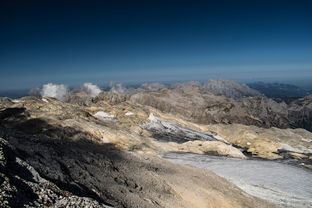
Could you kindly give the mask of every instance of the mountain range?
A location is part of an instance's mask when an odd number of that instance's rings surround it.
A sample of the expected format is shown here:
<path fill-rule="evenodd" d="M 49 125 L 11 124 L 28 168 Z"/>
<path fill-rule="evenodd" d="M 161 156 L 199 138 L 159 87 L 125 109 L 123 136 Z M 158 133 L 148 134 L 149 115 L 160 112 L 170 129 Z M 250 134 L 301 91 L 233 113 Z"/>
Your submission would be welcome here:
<path fill-rule="evenodd" d="M 210 171 L 172 163 L 162 157 L 165 153 L 173 152 L 203 154 L 244 159 L 260 158 L 266 160 L 279 160 L 308 169 L 312 169 L 312 96 L 306 96 L 288 103 L 278 102 L 247 86 L 225 80 L 214 80 L 204 84 L 196 82 L 178 83 L 167 85 L 156 83 L 145 84 L 137 88 L 124 88 L 121 84 L 108 91 L 102 91 L 90 84 L 97 92 L 96 96 L 83 89 L 71 91 L 65 96 L 67 100 L 62 101 L 52 97 L 30 96 L 14 99 L 4 97 L 0 98 L 0 199 L 3 207 L 125 207 L 133 208 L 142 207 L 180 207 L 184 208 L 221 207 L 274 207 L 278 205 L 248 194 L 230 182 Z"/>

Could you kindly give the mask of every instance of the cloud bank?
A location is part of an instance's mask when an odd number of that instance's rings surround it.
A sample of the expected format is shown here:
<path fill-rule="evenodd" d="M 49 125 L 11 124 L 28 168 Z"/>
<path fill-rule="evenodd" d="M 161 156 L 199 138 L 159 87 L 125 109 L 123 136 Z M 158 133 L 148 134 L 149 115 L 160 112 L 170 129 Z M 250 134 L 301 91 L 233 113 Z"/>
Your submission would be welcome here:
<path fill-rule="evenodd" d="M 127 91 L 127 89 L 120 83 L 114 83 L 112 82 L 108 85 L 111 87 L 110 91 L 114 93 L 126 93 Z"/>
<path fill-rule="evenodd" d="M 103 91 L 98 87 L 98 86 L 91 83 L 84 83 L 82 87 L 82 90 L 86 92 L 89 96 L 94 97 L 95 97 L 101 92 Z"/>
<path fill-rule="evenodd" d="M 62 84 L 57 84 L 50 83 L 43 85 L 41 91 L 40 90 L 40 95 L 43 97 L 52 97 L 62 101 L 66 101 L 68 99 L 69 93 L 68 87 Z"/>

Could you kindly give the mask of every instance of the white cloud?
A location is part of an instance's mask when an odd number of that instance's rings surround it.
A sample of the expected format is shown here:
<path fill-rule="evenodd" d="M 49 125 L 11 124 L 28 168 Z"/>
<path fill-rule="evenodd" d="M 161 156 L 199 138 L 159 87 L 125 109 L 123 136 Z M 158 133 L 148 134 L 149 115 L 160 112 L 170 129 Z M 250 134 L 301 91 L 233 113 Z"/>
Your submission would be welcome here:
<path fill-rule="evenodd" d="M 102 92 L 101 90 L 98 86 L 91 83 L 84 83 L 82 87 L 82 88 L 86 93 L 92 97 L 96 97 L 100 92 Z"/>
<path fill-rule="evenodd" d="M 110 83 L 110 87 L 111 87 L 110 91 L 114 93 L 126 93 L 127 91 L 127 89 L 120 83 Z"/>
<path fill-rule="evenodd" d="M 57 84 L 50 83 L 43 85 L 41 91 L 40 90 L 40 95 L 43 97 L 52 97 L 62 101 L 66 101 L 68 99 L 69 93 L 68 87 L 62 84 Z"/>

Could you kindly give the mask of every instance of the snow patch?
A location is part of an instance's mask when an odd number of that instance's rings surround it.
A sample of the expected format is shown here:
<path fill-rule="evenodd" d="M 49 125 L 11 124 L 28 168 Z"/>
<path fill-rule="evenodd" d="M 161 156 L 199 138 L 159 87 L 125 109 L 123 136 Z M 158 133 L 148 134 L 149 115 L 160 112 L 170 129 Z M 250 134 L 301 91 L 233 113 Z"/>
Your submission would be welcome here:
<path fill-rule="evenodd" d="M 163 119 L 153 115 L 153 113 L 151 113 L 148 118 L 150 122 L 143 125 L 141 125 L 141 127 L 150 131 L 161 137 L 161 140 L 165 140 L 179 142 L 193 141 L 197 140 L 206 141 L 220 141 L 225 143 L 226 144 L 230 144 L 229 142 L 220 136 L 213 133 L 199 131 L 191 128 L 184 127 L 174 122 L 167 120 Z"/>
<path fill-rule="evenodd" d="M 292 152 L 299 153 L 307 154 L 312 153 L 312 150 L 303 146 L 302 145 L 297 147 L 298 148 L 295 148 L 287 144 L 283 143 L 282 143 L 279 148 L 279 150 L 283 150 Z"/>
<path fill-rule="evenodd" d="M 154 113 L 151 113 L 148 118 L 151 122 L 157 122 L 158 120 L 159 119 L 152 114 Z"/>
<path fill-rule="evenodd" d="M 135 114 L 132 112 L 128 112 L 124 114 L 126 115 L 124 116 L 130 116 Z"/>
<path fill-rule="evenodd" d="M 101 138 L 100 140 L 104 143 L 110 143 L 112 142 L 108 139 L 106 138 Z"/>
<path fill-rule="evenodd" d="M 212 135 L 216 140 L 221 141 L 227 144 L 230 144 L 227 140 L 220 136 L 215 134 L 212 134 Z"/>
<path fill-rule="evenodd" d="M 148 130 L 152 132 L 154 138 L 164 142 L 172 142 L 183 143 L 189 141 L 193 141 L 197 140 L 204 141 L 217 141 L 219 138 L 221 142 L 222 141 L 222 137 L 217 137 L 214 135 L 210 133 L 198 131 L 193 129 L 184 127 L 178 124 L 171 121 L 156 117 L 151 113 L 148 118 L 150 122 L 145 124 L 141 125 L 141 128 Z"/>
<path fill-rule="evenodd" d="M 46 98 L 42 98 L 42 102 L 43 101 L 47 103 L 49 103 L 49 102 Z"/>
<path fill-rule="evenodd" d="M 95 117 L 101 120 L 114 120 L 116 119 L 115 115 L 112 115 L 102 111 L 100 111 L 96 113 L 95 112 L 94 117 Z"/>
<path fill-rule="evenodd" d="M 23 101 L 17 99 L 13 99 L 12 102 L 15 103 L 22 103 Z"/>

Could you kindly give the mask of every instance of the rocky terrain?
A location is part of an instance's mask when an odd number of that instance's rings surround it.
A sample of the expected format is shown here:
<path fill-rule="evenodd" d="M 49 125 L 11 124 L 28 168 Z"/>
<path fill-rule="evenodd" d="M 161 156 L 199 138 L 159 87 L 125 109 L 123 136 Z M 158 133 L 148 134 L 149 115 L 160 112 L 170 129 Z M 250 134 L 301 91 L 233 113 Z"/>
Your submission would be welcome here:
<path fill-rule="evenodd" d="M 210 171 L 202 170 L 186 166 L 176 165 L 156 156 L 152 151 L 180 148 L 178 143 L 161 148 L 161 144 L 149 136 L 149 132 L 135 125 L 144 123 L 149 120 L 144 109 L 132 107 L 129 103 L 111 107 L 83 107 L 66 103 L 50 98 L 25 97 L 17 100 L 2 99 L 1 106 L 0 150 L 1 160 L 1 202 L 4 207 L 32 207 L 36 206 L 55 207 L 79 207 L 83 206 L 96 207 L 273 207 L 273 205 L 248 195 L 238 188 Z M 97 118 L 94 114 L 100 109 L 106 110 L 106 115 L 111 115 L 114 111 L 116 119 L 108 119 L 104 116 Z M 214 141 L 199 141 L 202 142 L 218 142 L 230 148 L 230 146 L 214 139 Z M 185 148 L 193 146 L 184 144 Z M 130 107 L 133 114 L 129 114 Z"/>
<path fill-rule="evenodd" d="M 274 207 L 274 205 L 249 195 L 224 179 L 207 170 L 203 170 L 188 166 L 173 164 L 160 157 L 169 152 L 178 152 L 231 157 L 245 159 L 259 158 L 274 160 L 284 160 L 292 164 L 312 169 L 312 133 L 302 128 L 310 129 L 308 125 L 311 109 L 309 96 L 290 104 L 278 103 L 266 97 L 245 97 L 237 99 L 222 96 L 206 91 L 197 83 L 180 83 L 171 86 L 148 84 L 136 89 L 118 91 L 116 86 L 115 92 L 102 92 L 92 96 L 86 91 L 75 91 L 68 95 L 65 103 L 54 98 L 29 96 L 18 99 L 0 98 L 0 160 L 1 170 L 0 175 L 1 203 L 7 207 L 79 207 L 83 206 L 96 207 L 247 207 Z"/>
<path fill-rule="evenodd" d="M 159 92 L 137 93 L 130 97 L 130 102 L 137 104 L 146 105 L 158 109 L 163 112 L 172 114 L 193 122 L 205 124 L 224 123 L 224 124 L 239 123 L 249 125 L 254 125 L 262 127 L 269 127 L 273 126 L 281 128 L 292 127 L 288 119 L 288 111 L 286 103 L 278 103 L 265 97 L 250 97 L 237 100 L 221 96 L 217 96 L 211 93 L 203 93 L 199 88 L 187 85 L 182 88 L 172 89 L 166 89 Z"/>
<path fill-rule="evenodd" d="M 312 111 L 310 106 L 311 102 L 311 96 L 307 96 L 296 100 L 288 104 L 281 102 L 277 102 L 258 93 L 260 92 L 248 93 L 251 89 L 244 85 L 235 84 L 231 81 L 223 80 L 216 81 L 209 81 L 202 85 L 195 83 L 182 83 L 166 88 L 161 88 L 157 91 L 132 93 L 129 97 L 130 102 L 137 104 L 147 105 L 166 113 L 169 113 L 192 122 L 204 124 L 231 124 L 236 123 L 248 125 L 253 125 L 267 128 L 271 127 L 286 128 L 302 128 L 312 131 L 311 118 Z M 215 93 L 219 90 L 228 93 Z M 217 84 L 213 85 L 208 83 L 220 83 L 221 87 Z M 213 86 L 205 88 L 206 85 Z M 236 90 L 241 88 L 245 90 Z M 231 95 L 237 94 L 236 97 Z M 239 92 L 243 92 L 238 96 Z M 216 95 L 221 94 L 221 96 Z"/>

